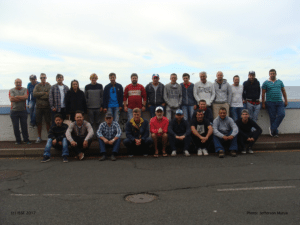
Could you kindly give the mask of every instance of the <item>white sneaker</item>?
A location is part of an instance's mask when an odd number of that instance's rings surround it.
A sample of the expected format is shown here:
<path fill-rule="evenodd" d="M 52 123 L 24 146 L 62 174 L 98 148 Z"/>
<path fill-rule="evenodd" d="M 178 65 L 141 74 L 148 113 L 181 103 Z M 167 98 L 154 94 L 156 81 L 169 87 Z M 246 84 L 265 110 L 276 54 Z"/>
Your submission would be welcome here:
<path fill-rule="evenodd" d="M 185 149 L 184 154 L 184 155 L 188 157 L 189 155 L 190 157 L 190 154 L 187 149 L 186 151 Z"/>
<path fill-rule="evenodd" d="M 176 156 L 176 150 L 174 150 L 173 152 L 172 150 L 171 156 Z"/>
<path fill-rule="evenodd" d="M 273 137 L 270 126 L 269 128 L 269 132 L 271 137 Z"/>
<path fill-rule="evenodd" d="M 198 156 L 202 156 L 202 150 L 203 149 L 199 148 L 197 154 Z"/>
<path fill-rule="evenodd" d="M 208 155 L 207 149 L 202 149 L 203 155 L 206 156 Z"/>
<path fill-rule="evenodd" d="M 43 140 L 39 137 L 38 137 L 35 143 L 41 143 L 42 141 Z"/>

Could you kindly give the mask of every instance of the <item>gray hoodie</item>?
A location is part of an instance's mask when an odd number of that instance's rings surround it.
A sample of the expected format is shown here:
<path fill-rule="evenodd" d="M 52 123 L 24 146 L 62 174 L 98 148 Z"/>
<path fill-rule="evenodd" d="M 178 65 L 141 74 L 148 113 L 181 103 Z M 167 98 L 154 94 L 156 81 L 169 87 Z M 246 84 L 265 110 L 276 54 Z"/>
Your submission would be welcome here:
<path fill-rule="evenodd" d="M 167 83 L 169 84 L 165 85 L 164 92 L 164 99 L 167 105 L 172 108 L 176 108 L 180 107 L 180 106 L 182 102 L 182 89 L 180 84 L 176 83 L 175 84 Z"/>
<path fill-rule="evenodd" d="M 227 116 L 226 116 L 224 120 L 222 120 L 219 116 L 215 118 L 213 122 L 213 134 L 218 137 L 221 138 L 225 135 L 226 136 L 231 135 L 235 137 L 238 133 L 239 131 L 237 126 L 233 120 L 233 119 Z M 232 131 L 232 132 L 230 135 L 230 131 Z"/>
<path fill-rule="evenodd" d="M 200 81 L 196 83 L 195 83 L 193 92 L 194 94 L 194 96 L 197 102 L 198 105 L 200 100 L 205 100 L 207 105 L 207 106 L 211 106 L 215 98 L 215 93 L 214 84 L 208 81 L 205 84 Z"/>
<path fill-rule="evenodd" d="M 226 103 L 230 104 L 231 102 L 232 92 L 231 87 L 225 78 L 224 80 L 223 78 L 223 83 L 221 84 L 218 83 L 216 79 L 214 84 L 215 94 L 215 98 L 214 103 Z"/>

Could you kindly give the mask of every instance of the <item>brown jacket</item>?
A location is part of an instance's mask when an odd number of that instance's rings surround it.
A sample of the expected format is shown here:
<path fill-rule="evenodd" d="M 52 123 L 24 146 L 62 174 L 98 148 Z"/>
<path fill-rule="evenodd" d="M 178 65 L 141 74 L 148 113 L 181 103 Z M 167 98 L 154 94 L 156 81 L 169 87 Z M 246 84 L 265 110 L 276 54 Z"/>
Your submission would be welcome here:
<path fill-rule="evenodd" d="M 43 85 L 40 83 L 36 85 L 33 91 L 33 95 L 36 99 L 36 107 L 39 108 L 49 108 L 50 110 L 49 98 L 49 94 L 51 86 L 49 83 L 47 83 L 44 85 Z"/>

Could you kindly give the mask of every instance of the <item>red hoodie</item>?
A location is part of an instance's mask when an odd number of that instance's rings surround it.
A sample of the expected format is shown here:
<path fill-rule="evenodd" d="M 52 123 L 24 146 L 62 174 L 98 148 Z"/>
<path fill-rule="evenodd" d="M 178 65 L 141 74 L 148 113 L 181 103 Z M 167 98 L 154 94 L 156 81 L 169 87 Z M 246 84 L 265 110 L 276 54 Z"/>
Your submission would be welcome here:
<path fill-rule="evenodd" d="M 158 133 L 159 128 L 162 128 L 164 134 L 165 133 L 169 132 L 168 131 L 169 119 L 168 121 L 167 117 L 162 117 L 161 121 L 160 119 L 159 121 L 156 116 L 152 118 L 151 117 L 150 124 L 150 132 L 153 133 L 158 134 L 156 135 L 161 136 L 162 134 L 162 133 Z"/>

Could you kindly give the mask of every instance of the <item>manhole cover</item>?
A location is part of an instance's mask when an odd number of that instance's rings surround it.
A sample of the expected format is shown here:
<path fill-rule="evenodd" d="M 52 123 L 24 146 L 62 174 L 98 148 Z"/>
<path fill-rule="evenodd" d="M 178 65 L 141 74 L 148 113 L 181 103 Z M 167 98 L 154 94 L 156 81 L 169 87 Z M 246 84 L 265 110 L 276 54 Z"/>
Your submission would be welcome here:
<path fill-rule="evenodd" d="M 129 195 L 125 197 L 125 200 L 133 203 L 145 203 L 152 202 L 152 201 L 157 199 L 159 197 L 153 194 L 135 194 L 133 195 Z"/>
<path fill-rule="evenodd" d="M 17 176 L 22 175 L 22 172 L 13 170 L 3 170 L 5 171 L 0 171 L 0 179 L 4 179 L 13 177 Z"/>

